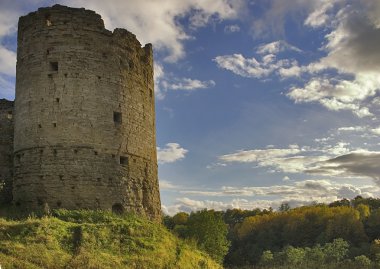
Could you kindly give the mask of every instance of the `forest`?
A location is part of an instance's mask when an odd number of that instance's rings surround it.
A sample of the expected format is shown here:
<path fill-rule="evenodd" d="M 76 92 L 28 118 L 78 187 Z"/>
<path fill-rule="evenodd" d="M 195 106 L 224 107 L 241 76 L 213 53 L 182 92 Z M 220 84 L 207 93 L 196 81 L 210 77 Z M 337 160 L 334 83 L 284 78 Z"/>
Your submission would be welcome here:
<path fill-rule="evenodd" d="M 316 204 L 294 208 L 290 208 L 288 204 L 284 203 L 277 210 L 257 209 L 250 210 L 230 209 L 225 211 L 203 210 L 190 213 L 180 212 L 173 216 L 165 216 L 163 221 L 165 226 L 180 237 L 189 240 L 196 241 L 199 247 L 208 253 L 214 260 L 224 264 L 225 268 L 298 269 L 345 268 L 349 269 L 380 268 L 380 199 L 357 197 L 351 200 L 344 199 L 328 204 Z"/>

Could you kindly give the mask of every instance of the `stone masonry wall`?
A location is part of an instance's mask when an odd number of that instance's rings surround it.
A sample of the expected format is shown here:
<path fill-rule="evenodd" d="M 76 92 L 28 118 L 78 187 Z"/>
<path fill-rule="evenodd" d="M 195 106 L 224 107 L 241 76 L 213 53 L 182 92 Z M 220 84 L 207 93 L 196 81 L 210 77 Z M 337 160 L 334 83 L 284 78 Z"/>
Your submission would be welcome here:
<path fill-rule="evenodd" d="M 13 157 L 12 159 L 13 151 L 13 102 L 4 99 L 0 99 L 0 204 L 9 203 L 12 201 L 12 188 L 13 166 Z"/>
<path fill-rule="evenodd" d="M 122 211 L 133 211 L 153 219 L 159 219 L 161 212 L 157 172 L 152 45 L 142 46 L 133 34 L 123 29 L 116 29 L 112 32 L 105 29 L 101 16 L 92 11 L 56 5 L 50 8 L 42 8 L 19 19 L 15 110 L 14 165 L 14 180 L 13 193 L 15 204 L 28 210 L 41 208 L 47 204 L 51 208 L 65 208 L 72 209 L 83 208 Z"/>

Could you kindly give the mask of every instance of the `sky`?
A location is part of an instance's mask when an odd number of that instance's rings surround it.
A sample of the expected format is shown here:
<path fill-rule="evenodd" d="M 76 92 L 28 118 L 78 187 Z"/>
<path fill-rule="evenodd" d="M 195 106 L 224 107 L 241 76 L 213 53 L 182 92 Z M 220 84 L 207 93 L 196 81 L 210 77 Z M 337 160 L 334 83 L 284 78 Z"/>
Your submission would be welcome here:
<path fill-rule="evenodd" d="M 154 48 L 157 143 L 162 210 L 165 214 L 209 208 L 224 210 L 231 208 L 277 208 L 286 201 L 292 207 L 360 196 L 380 198 L 380 0 L 112 0 L 64 0 L 58 1 L 28 0 L 0 0 L 0 98 L 14 99 L 17 28 L 17 18 L 40 7 L 58 4 L 95 10 L 102 16 L 107 29 L 124 28 L 134 33 L 142 44 L 152 43 Z"/>

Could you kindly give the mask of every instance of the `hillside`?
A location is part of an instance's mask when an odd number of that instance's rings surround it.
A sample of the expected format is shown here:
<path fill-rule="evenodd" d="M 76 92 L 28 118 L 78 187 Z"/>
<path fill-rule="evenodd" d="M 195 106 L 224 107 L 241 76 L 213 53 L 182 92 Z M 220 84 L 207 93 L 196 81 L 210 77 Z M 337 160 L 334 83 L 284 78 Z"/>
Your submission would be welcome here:
<path fill-rule="evenodd" d="M 196 249 L 195 244 L 183 241 L 177 238 L 160 225 L 134 216 L 116 216 L 108 212 L 59 210 L 54 212 L 52 216 L 39 218 L 33 217 L 17 221 L 0 218 L 0 263 L 3 268 L 28 268 L 33 269 L 46 268 L 137 268 L 222 268 L 204 253 Z"/>

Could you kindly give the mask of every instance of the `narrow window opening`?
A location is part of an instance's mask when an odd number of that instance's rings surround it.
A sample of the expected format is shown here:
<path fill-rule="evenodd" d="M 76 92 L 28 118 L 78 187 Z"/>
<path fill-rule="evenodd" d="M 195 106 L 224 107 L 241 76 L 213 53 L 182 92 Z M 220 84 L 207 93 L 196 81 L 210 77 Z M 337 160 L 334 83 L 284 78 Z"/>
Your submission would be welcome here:
<path fill-rule="evenodd" d="M 68 74 L 66 73 L 64 74 L 65 78 L 67 78 Z"/>
<path fill-rule="evenodd" d="M 115 158 L 115 154 L 112 154 L 112 158 Z"/>
<path fill-rule="evenodd" d="M 98 155 L 98 152 L 96 151 L 94 151 L 94 155 Z"/>
<path fill-rule="evenodd" d="M 60 102 L 60 98 L 56 98 L 56 102 L 59 103 Z"/>
<path fill-rule="evenodd" d="M 113 112 L 113 119 L 116 124 L 121 124 L 122 122 L 122 114 L 119 112 Z"/>
<path fill-rule="evenodd" d="M 78 152 L 77 148 L 76 150 L 75 148 L 74 153 L 77 154 Z"/>
<path fill-rule="evenodd" d="M 46 14 L 45 17 L 46 24 L 47 26 L 51 26 L 52 25 L 51 16 L 50 14 Z"/>
<path fill-rule="evenodd" d="M 48 48 L 46 51 L 47 56 L 48 55 L 50 54 L 50 50 Z"/>
<path fill-rule="evenodd" d="M 63 175 L 59 175 L 59 178 L 62 182 L 63 180 Z"/>
<path fill-rule="evenodd" d="M 50 71 L 58 71 L 58 65 L 59 67 L 58 63 L 59 62 L 50 62 Z"/>
<path fill-rule="evenodd" d="M 42 128 L 42 125 L 40 124 L 38 124 L 38 128 Z"/>
<path fill-rule="evenodd" d="M 54 125 L 52 126 L 57 127 L 57 124 L 55 123 L 52 124 Z"/>
<path fill-rule="evenodd" d="M 128 165 L 128 157 L 124 156 L 120 156 L 120 164 L 123 165 Z"/>
<path fill-rule="evenodd" d="M 61 207 L 62 203 L 61 201 L 57 201 L 57 203 L 56 203 L 58 207 Z"/>
<path fill-rule="evenodd" d="M 153 90 L 150 89 L 150 97 L 153 97 Z"/>
<path fill-rule="evenodd" d="M 57 156 L 57 150 L 55 148 L 53 151 L 54 156 Z"/>

